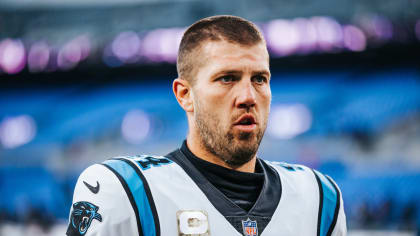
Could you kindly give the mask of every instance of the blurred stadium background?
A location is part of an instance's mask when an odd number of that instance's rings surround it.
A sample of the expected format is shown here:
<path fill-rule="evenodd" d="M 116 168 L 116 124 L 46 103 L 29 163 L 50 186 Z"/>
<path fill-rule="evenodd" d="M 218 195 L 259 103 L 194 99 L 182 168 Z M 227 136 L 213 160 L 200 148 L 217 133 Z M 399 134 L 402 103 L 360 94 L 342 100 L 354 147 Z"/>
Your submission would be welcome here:
<path fill-rule="evenodd" d="M 175 60 L 179 41 L 185 27 L 203 17 L 218 14 L 234 14 L 257 22 L 265 34 L 271 55 L 273 101 L 269 125 L 259 155 L 269 160 L 301 163 L 320 170 L 334 178 L 342 188 L 350 235 L 418 235 L 420 222 L 420 0 L 378 0 L 364 1 L 346 0 L 292 1 L 270 0 L 259 1 L 251 0 L 214 1 L 190 0 L 0 0 L 0 235 L 14 235 L 64 235 L 74 186 L 80 172 L 89 165 L 113 156 L 147 153 L 164 154 L 180 146 L 187 130 L 186 117 L 171 93 L 171 82 L 176 76 Z"/>

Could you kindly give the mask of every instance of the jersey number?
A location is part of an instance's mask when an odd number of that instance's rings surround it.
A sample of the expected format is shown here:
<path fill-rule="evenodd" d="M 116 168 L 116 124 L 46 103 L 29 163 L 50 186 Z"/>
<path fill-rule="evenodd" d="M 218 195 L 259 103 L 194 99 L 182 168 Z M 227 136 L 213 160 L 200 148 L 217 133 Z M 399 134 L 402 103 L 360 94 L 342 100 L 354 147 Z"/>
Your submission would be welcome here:
<path fill-rule="evenodd" d="M 148 169 L 152 166 L 156 167 L 167 164 L 172 163 L 172 161 L 166 158 L 157 158 L 149 156 L 145 157 L 141 160 L 139 160 L 137 161 L 142 169 L 144 170 Z"/>

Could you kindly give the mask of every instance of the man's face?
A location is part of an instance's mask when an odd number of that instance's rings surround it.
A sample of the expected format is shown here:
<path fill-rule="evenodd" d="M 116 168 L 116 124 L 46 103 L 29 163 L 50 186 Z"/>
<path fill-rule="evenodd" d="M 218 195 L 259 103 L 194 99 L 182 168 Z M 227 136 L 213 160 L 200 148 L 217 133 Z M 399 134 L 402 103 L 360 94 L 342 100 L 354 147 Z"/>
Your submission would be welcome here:
<path fill-rule="evenodd" d="M 200 67 L 196 70 L 197 72 L 192 90 L 194 109 L 194 120 L 200 136 L 202 145 L 210 152 L 224 161 L 230 166 L 239 167 L 253 158 L 257 151 L 267 125 L 271 99 L 269 61 L 268 54 L 264 42 L 251 46 L 245 46 L 224 41 L 203 43 L 200 53 Z"/>

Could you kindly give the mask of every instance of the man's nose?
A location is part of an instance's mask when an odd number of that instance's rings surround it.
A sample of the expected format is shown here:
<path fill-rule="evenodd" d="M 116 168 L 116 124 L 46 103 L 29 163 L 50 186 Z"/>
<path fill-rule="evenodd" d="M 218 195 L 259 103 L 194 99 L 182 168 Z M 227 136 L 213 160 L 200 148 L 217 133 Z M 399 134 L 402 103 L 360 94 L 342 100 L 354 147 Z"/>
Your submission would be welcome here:
<path fill-rule="evenodd" d="M 256 102 L 256 98 L 255 89 L 251 81 L 248 79 L 249 80 L 241 81 L 241 85 L 238 89 L 238 95 L 236 103 L 237 108 L 244 108 L 248 109 L 255 106 Z"/>

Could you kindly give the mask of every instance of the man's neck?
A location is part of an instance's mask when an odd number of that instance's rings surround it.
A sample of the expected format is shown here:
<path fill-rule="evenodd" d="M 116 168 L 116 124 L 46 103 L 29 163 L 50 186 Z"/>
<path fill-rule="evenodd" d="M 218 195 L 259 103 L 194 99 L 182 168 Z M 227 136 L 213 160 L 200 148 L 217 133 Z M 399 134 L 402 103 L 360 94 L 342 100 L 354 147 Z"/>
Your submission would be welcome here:
<path fill-rule="evenodd" d="M 204 160 L 217 165 L 230 169 L 243 172 L 254 173 L 255 171 L 256 160 L 256 156 L 255 156 L 249 161 L 241 166 L 237 167 L 233 167 L 229 165 L 220 158 L 208 151 L 200 141 L 199 137 L 191 137 L 194 136 L 189 134 L 187 137 L 187 145 L 191 152 L 196 156 Z"/>

